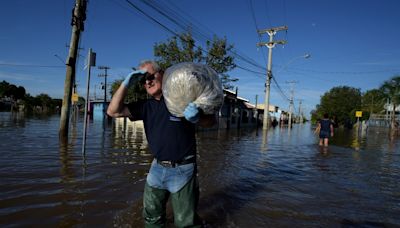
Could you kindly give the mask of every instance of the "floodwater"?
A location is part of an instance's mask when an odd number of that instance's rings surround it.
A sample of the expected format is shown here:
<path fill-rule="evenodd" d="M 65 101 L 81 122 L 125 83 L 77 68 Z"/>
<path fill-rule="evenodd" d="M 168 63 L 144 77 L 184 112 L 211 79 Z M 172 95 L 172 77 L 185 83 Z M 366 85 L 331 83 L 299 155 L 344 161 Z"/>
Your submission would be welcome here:
<path fill-rule="evenodd" d="M 329 148 L 319 148 L 311 125 L 296 125 L 290 130 L 278 127 L 265 133 L 260 129 L 206 131 L 198 133 L 198 161 L 201 192 L 199 215 L 214 227 L 400 227 L 400 136 L 390 133 L 384 128 L 371 128 L 365 131 L 349 130 L 337 130 Z M 86 154 L 82 157 L 82 119 L 71 123 L 69 143 L 61 146 L 58 139 L 59 116 L 26 118 L 8 113 L 0 113 L 0 227 L 144 227 L 141 215 L 143 187 L 152 157 L 148 150 L 143 130 L 140 124 L 124 126 L 121 122 L 103 125 L 99 119 L 89 122 Z M 168 226 L 173 227 L 170 205 L 168 211 Z"/>

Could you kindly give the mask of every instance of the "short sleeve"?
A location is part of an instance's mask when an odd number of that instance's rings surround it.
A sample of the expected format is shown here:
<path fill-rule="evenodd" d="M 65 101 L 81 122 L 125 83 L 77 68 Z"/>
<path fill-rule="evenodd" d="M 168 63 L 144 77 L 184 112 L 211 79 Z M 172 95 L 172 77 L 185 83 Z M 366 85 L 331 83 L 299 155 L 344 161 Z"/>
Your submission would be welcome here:
<path fill-rule="evenodd" d="M 142 101 L 133 102 L 128 104 L 127 106 L 132 116 L 133 117 L 129 119 L 132 121 L 141 120 L 143 120 L 144 112 L 144 107 L 145 101 L 142 100 Z"/>

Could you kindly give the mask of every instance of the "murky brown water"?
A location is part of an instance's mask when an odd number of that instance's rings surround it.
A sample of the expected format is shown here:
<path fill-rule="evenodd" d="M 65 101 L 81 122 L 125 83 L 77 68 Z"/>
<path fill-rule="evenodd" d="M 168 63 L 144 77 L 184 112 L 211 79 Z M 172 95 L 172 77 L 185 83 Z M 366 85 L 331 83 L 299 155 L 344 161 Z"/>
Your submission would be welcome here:
<path fill-rule="evenodd" d="M 295 125 L 291 131 L 286 128 L 271 129 L 265 137 L 262 130 L 250 129 L 223 131 L 208 131 L 198 133 L 199 168 L 199 178 L 201 189 L 199 214 L 214 227 L 400 227 L 400 136 L 391 135 L 384 129 L 369 129 L 365 131 L 337 131 L 329 149 L 322 149 L 316 146 L 317 139 L 309 125 Z M 144 181 L 151 159 L 144 136 L 143 129 L 138 125 L 125 128 L 118 124 L 107 125 L 104 132 L 101 121 L 89 122 L 86 156 L 81 155 L 82 131 L 81 118 L 76 124 L 72 124 L 70 142 L 65 146 L 60 146 L 58 140 L 59 117 L 27 118 L 0 113 L 0 227 L 142 227 L 141 208 Z M 169 212 L 169 226 L 173 227 L 171 214 Z"/>

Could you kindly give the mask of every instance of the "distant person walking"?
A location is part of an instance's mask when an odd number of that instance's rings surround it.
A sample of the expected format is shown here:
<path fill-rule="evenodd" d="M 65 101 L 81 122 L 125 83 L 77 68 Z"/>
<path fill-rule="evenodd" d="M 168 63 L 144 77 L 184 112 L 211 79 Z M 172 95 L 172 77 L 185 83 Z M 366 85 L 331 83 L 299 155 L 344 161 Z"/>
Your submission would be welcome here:
<path fill-rule="evenodd" d="M 333 137 L 334 133 L 334 129 L 332 121 L 329 118 L 328 114 L 325 113 L 323 117 L 318 123 L 319 133 L 319 139 L 320 137 L 319 144 L 321 146 L 328 146 L 329 142 L 329 137 Z"/>

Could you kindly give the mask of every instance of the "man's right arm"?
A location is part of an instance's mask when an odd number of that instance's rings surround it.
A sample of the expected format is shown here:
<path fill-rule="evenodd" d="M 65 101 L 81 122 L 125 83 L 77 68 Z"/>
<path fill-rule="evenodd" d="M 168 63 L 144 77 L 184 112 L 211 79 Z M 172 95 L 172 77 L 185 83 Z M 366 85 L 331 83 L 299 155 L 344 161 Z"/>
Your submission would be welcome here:
<path fill-rule="evenodd" d="M 124 104 L 124 100 L 128 92 L 128 89 L 123 85 L 121 85 L 115 93 L 112 98 L 107 110 L 107 115 L 108 115 L 115 118 L 122 117 L 132 117 L 130 112 L 126 105 Z"/>
<path fill-rule="evenodd" d="M 120 117 L 127 117 L 132 118 L 132 116 L 128 108 L 124 103 L 124 100 L 128 92 L 128 88 L 132 85 L 136 83 L 140 80 L 139 76 L 143 76 L 146 72 L 146 70 L 135 70 L 129 74 L 121 84 L 120 86 L 113 96 L 113 97 L 108 107 L 107 111 L 107 115 L 108 115 L 115 118 Z"/>

